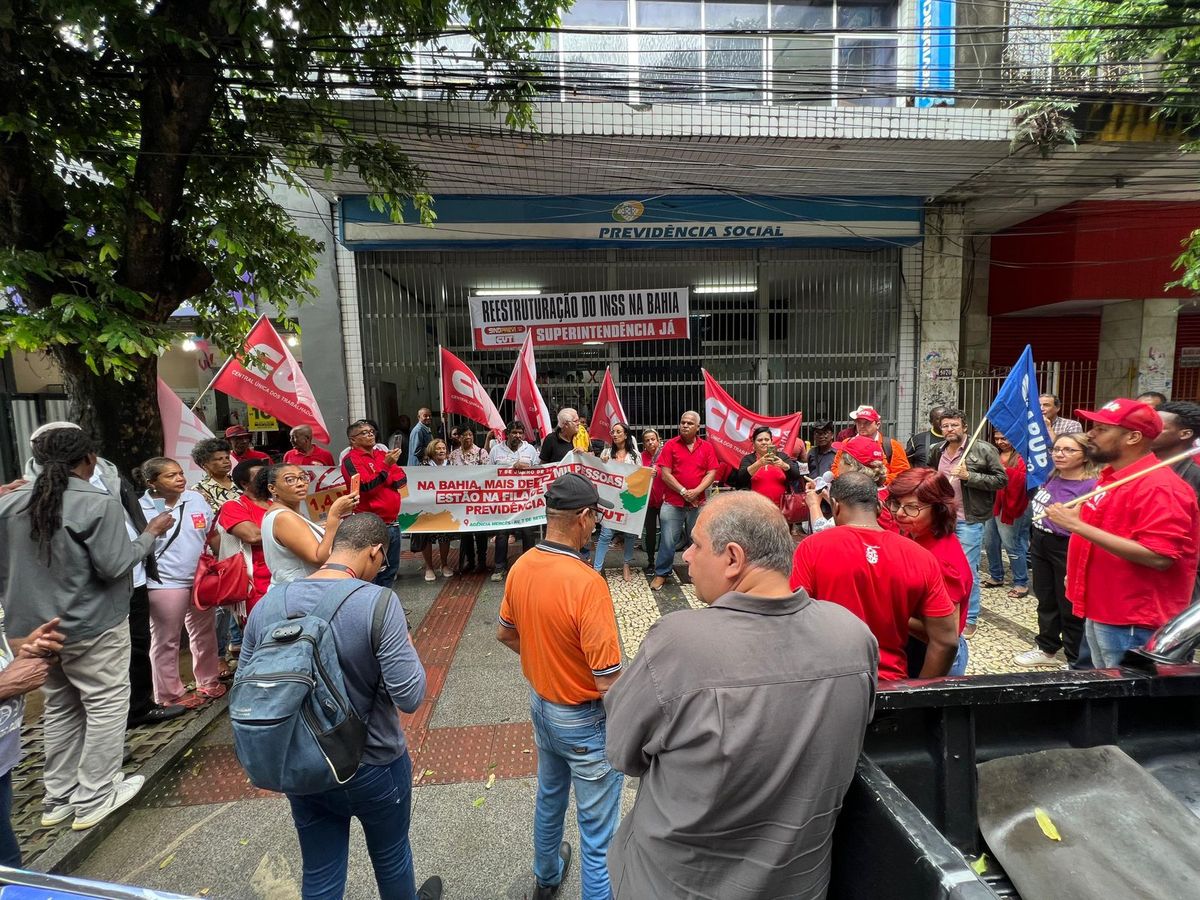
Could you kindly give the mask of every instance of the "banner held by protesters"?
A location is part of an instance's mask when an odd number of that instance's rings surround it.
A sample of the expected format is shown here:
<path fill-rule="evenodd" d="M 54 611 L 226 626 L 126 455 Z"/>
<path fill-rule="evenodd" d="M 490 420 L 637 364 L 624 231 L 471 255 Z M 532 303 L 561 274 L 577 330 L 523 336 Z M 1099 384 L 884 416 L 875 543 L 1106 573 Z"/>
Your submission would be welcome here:
<path fill-rule="evenodd" d="M 754 450 L 751 433 L 756 426 L 764 425 L 770 428 L 779 450 L 794 458 L 803 415 L 799 412 L 784 416 L 771 417 L 756 413 L 738 404 L 707 371 L 703 370 L 705 385 L 705 403 L 704 418 L 707 439 L 711 442 L 722 464 L 736 471 L 742 458 Z"/>

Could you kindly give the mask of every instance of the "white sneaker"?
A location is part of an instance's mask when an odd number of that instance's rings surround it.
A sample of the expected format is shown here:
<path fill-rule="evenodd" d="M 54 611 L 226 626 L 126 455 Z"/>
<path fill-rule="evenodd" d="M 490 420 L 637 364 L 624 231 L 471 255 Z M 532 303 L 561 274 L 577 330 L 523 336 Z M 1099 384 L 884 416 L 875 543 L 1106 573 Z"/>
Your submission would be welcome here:
<path fill-rule="evenodd" d="M 1027 651 L 1014 655 L 1013 660 L 1017 665 L 1025 667 L 1052 667 L 1059 668 L 1062 664 L 1056 655 L 1046 653 L 1037 648 L 1033 648 Z"/>
<path fill-rule="evenodd" d="M 62 804 L 58 806 L 43 812 L 40 822 L 42 827 L 52 827 L 60 824 L 75 816 L 75 807 L 70 804 Z"/>
<path fill-rule="evenodd" d="M 122 773 L 118 773 L 113 780 L 114 790 L 105 803 L 95 811 L 84 817 L 76 817 L 72 824 L 72 830 L 81 831 L 93 827 L 114 811 L 132 800 L 144 785 L 144 776 L 138 775 L 126 776 Z"/>

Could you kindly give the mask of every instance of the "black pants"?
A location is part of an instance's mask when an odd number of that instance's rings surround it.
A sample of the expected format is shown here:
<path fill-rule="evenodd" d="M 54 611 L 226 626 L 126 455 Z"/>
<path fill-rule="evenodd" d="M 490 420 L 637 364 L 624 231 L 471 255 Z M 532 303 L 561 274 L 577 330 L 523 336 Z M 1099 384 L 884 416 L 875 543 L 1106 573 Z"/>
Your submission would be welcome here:
<path fill-rule="evenodd" d="M 650 566 L 653 567 L 656 558 L 658 537 L 658 529 L 659 507 L 649 506 L 646 511 L 644 522 L 644 546 Z"/>
<path fill-rule="evenodd" d="M 1079 661 L 1081 644 L 1083 639 L 1084 621 L 1073 614 L 1072 604 L 1067 600 L 1065 586 L 1067 551 L 1069 538 L 1033 528 L 1029 558 L 1032 571 L 1032 583 L 1037 602 L 1038 633 L 1035 644 L 1045 653 L 1052 654 L 1063 648 L 1069 664 L 1074 668 Z"/>
<path fill-rule="evenodd" d="M 150 629 L 149 601 L 147 587 L 143 585 L 134 589 L 130 601 L 129 625 L 130 629 L 130 657 L 129 676 L 131 689 L 130 694 L 129 721 L 136 721 L 154 708 L 151 662 L 149 653 L 151 640 Z"/>
<path fill-rule="evenodd" d="M 468 572 L 478 566 L 486 565 L 487 547 L 489 535 L 485 532 L 464 534 L 459 540 L 459 572 Z"/>
<path fill-rule="evenodd" d="M 531 549 L 538 541 L 538 530 L 535 526 L 507 531 L 496 532 L 494 561 L 496 569 L 503 571 L 507 570 L 509 566 L 508 559 L 508 545 L 510 535 L 520 540 L 522 547 L 522 552 Z"/>

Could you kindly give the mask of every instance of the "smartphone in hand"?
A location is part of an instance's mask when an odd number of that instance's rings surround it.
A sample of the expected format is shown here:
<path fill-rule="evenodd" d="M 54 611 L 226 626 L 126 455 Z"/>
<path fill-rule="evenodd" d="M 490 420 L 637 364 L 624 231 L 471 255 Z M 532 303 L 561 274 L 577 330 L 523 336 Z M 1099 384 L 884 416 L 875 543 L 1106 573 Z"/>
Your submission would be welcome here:
<path fill-rule="evenodd" d="M 356 473 L 351 476 L 349 488 L 349 491 L 352 495 L 358 493 L 360 489 L 360 475 Z"/>
<path fill-rule="evenodd" d="M 161 498 L 151 498 L 156 512 L 160 514 L 166 511 L 165 499 Z"/>

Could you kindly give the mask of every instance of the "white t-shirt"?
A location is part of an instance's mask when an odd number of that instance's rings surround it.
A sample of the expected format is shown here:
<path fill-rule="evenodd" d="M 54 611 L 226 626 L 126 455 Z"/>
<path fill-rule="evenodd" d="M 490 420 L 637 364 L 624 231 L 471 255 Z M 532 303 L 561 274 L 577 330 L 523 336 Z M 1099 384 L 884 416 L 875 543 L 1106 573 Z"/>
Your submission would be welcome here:
<path fill-rule="evenodd" d="M 159 580 L 149 579 L 148 588 L 191 588 L 197 563 L 214 522 L 211 508 L 204 496 L 193 490 L 184 490 L 174 507 L 166 507 L 176 520 L 176 524 L 156 540 L 153 551 L 159 574 Z M 148 521 L 158 514 L 154 499 L 147 491 L 139 500 Z"/>
<path fill-rule="evenodd" d="M 139 562 L 134 568 L 132 572 L 134 588 L 141 587 L 147 583 L 147 576 L 144 562 Z M 126 528 L 131 541 L 135 540 L 139 535 L 123 506 L 122 507 Z M 108 493 L 108 488 L 101 477 L 98 467 L 89 481 L 92 485 Z"/>

